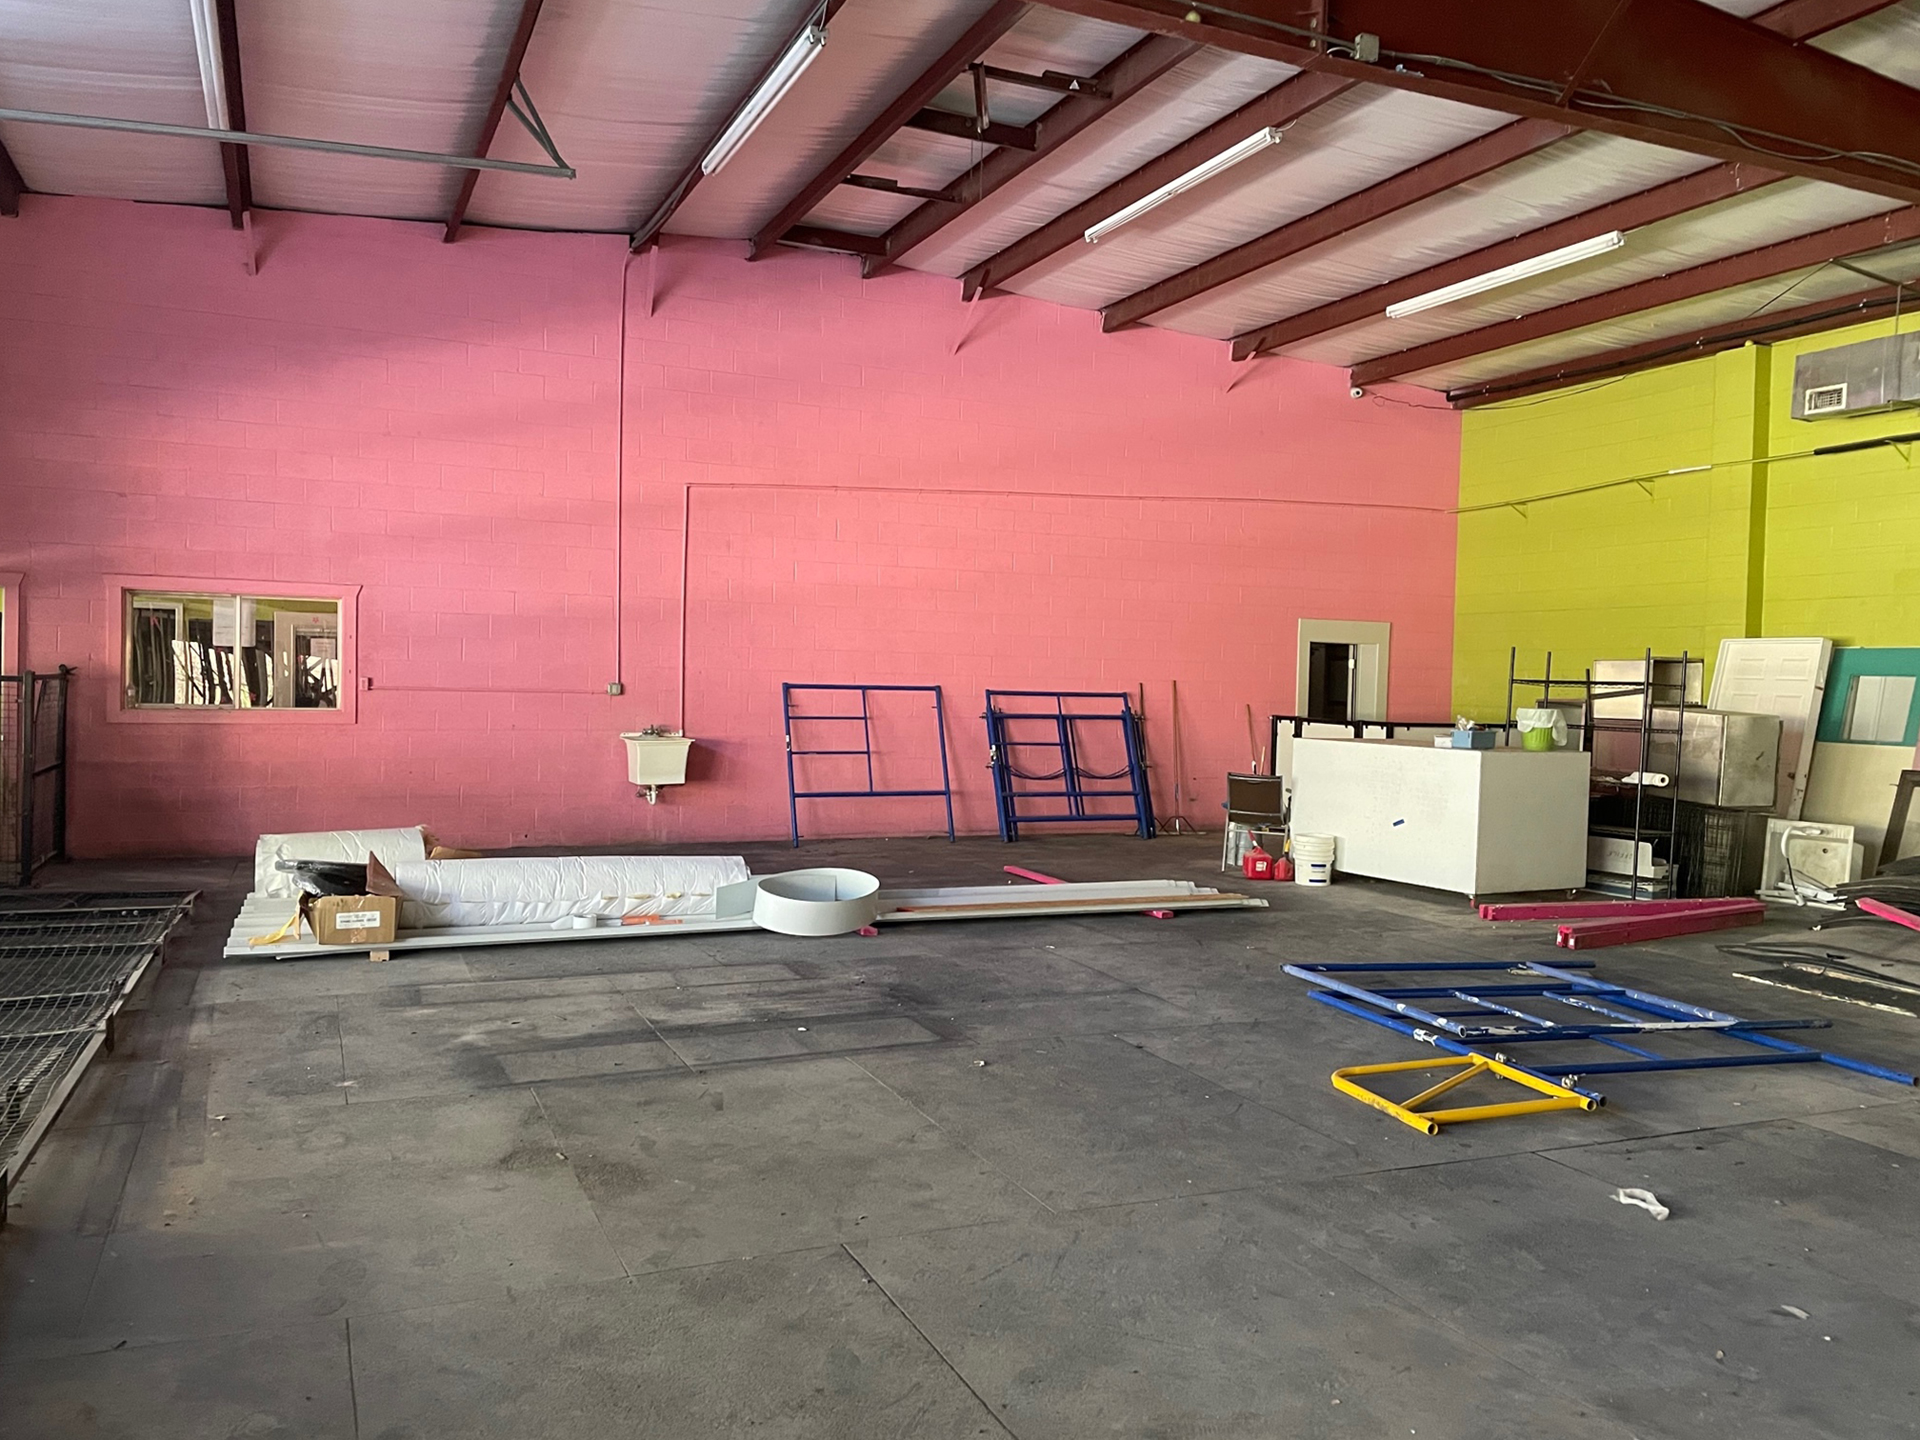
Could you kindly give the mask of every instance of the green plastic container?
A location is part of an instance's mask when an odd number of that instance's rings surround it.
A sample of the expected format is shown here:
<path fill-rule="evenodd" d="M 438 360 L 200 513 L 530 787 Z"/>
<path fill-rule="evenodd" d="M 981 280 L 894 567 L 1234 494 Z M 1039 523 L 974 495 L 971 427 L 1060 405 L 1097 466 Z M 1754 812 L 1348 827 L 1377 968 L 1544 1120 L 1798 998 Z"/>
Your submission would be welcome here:
<path fill-rule="evenodd" d="M 1552 729 L 1540 728 L 1522 732 L 1522 748 L 1529 751 L 1550 751 L 1554 748 L 1554 738 Z"/>

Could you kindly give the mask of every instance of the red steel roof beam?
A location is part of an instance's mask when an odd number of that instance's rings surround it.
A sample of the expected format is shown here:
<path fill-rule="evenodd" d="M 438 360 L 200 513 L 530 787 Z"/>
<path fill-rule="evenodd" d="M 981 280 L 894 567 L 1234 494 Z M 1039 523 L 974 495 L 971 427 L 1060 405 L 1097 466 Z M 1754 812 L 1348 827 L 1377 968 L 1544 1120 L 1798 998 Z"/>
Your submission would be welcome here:
<path fill-rule="evenodd" d="M 1859 322 L 1896 309 L 1901 289 L 1888 286 L 1756 317 L 1751 317 L 1534 368 L 1448 391 L 1447 399 L 1459 408 L 1471 408 L 1675 364 L 1754 343 L 1771 343 Z"/>
<path fill-rule="evenodd" d="M 4 144 L 0 142 L 0 216 L 18 217 L 21 196 L 27 192 L 27 187 Z"/>
<path fill-rule="evenodd" d="M 1117 330 L 1238 280 L 1290 256 L 1435 195 L 1541 149 L 1571 134 L 1573 127 L 1553 121 L 1519 120 L 1421 163 L 1109 305 L 1102 310 L 1104 330 Z"/>
<path fill-rule="evenodd" d="M 1290 78 L 977 265 L 963 276 L 963 297 L 969 300 L 982 289 L 1001 284 L 1078 242 L 1088 228 L 1165 185 L 1262 128 L 1287 125 L 1353 87 L 1354 81 L 1305 71 Z"/>
<path fill-rule="evenodd" d="M 544 0 L 523 0 L 521 12 L 504 59 L 499 80 L 484 117 L 474 153 L 481 158 L 487 155 L 506 110 Z M 447 221 L 443 240 L 451 243 L 457 237 L 475 189 L 479 174 L 478 170 L 462 170 L 459 188 Z"/>
<path fill-rule="evenodd" d="M 1751 17 L 1752 22 L 1797 42 L 1802 42 L 1852 23 L 1893 5 L 1899 0 L 1784 0 Z"/>
<path fill-rule="evenodd" d="M 751 239 L 750 258 L 762 258 L 790 228 L 796 226 L 826 197 L 951 82 L 1018 22 L 1027 7 L 1019 0 L 997 0 L 951 47 L 877 115 L 859 135 L 787 200 L 776 213 Z"/>
<path fill-rule="evenodd" d="M 999 149 L 989 153 L 952 187 L 967 197 L 959 200 L 929 200 L 886 231 L 886 257 L 898 257 L 925 241 L 1102 116 L 1156 80 L 1201 48 L 1194 42 L 1150 34 L 1092 77 L 1096 84 L 1086 93 L 1069 94 L 1034 121 L 1034 143 L 1028 150 Z"/>
<path fill-rule="evenodd" d="M 1364 386 L 1609 321 L 1640 312 L 1920 238 L 1920 206 L 1910 207 L 1732 255 L 1365 361 L 1351 368 L 1352 384 Z"/>
<path fill-rule="evenodd" d="M 228 129 L 245 132 L 246 124 L 235 0 L 214 0 L 214 13 L 219 35 L 222 81 L 227 103 Z M 249 151 L 245 145 L 223 143 L 220 147 L 231 228 L 244 229 L 253 205 Z"/>
<path fill-rule="evenodd" d="M 1729 161 L 1745 161 L 1920 204 L 1920 90 L 1695 0 L 1314 0 L 1234 0 L 1232 6 L 1196 8 L 1186 0 L 1048 0 L 1055 8 L 1395 88 L 1631 138 Z M 1362 35 L 1377 39 L 1380 59 L 1372 64 L 1352 57 Z M 1335 46 L 1308 29 L 1319 22 Z"/>
<path fill-rule="evenodd" d="M 1614 230 L 1631 230 L 1775 183 L 1785 178 L 1777 172 L 1728 163 L 1623 198 L 1288 317 L 1233 338 L 1233 359 L 1243 360 L 1268 351 L 1283 350 L 1319 335 L 1383 316 L 1386 307 Z"/>

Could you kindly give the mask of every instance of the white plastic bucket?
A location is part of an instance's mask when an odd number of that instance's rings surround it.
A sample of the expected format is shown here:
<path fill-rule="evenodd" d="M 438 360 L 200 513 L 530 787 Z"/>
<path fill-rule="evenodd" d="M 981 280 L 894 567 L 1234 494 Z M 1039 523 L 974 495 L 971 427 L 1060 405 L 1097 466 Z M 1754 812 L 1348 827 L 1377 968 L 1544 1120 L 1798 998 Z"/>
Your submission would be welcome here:
<path fill-rule="evenodd" d="M 1331 881 L 1336 853 L 1337 840 L 1335 836 L 1314 834 L 1295 834 L 1291 839 L 1296 884 L 1326 886 Z"/>

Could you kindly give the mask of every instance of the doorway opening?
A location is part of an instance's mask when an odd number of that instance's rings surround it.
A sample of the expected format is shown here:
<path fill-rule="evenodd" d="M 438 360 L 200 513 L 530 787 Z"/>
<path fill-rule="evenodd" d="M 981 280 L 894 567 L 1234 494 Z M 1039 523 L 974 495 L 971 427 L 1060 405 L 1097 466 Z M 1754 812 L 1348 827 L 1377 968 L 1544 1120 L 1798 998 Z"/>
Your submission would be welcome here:
<path fill-rule="evenodd" d="M 1311 720 L 1341 723 L 1357 718 L 1358 647 L 1350 643 L 1312 640 L 1309 644 L 1307 703 L 1305 713 Z"/>
<path fill-rule="evenodd" d="M 1387 719 L 1391 624 L 1384 622 L 1302 619 L 1298 621 L 1295 712 L 1318 722 L 1348 725 Z"/>

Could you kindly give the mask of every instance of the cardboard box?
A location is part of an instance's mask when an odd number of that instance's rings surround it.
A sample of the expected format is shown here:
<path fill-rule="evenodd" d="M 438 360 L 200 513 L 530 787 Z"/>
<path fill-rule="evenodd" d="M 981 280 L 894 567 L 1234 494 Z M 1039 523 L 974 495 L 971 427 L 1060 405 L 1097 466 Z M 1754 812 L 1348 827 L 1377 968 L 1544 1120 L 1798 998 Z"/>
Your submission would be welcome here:
<path fill-rule="evenodd" d="M 396 936 L 398 901 L 395 897 L 382 895 L 316 897 L 311 903 L 310 920 L 318 943 L 325 945 L 377 946 L 391 944 Z"/>

